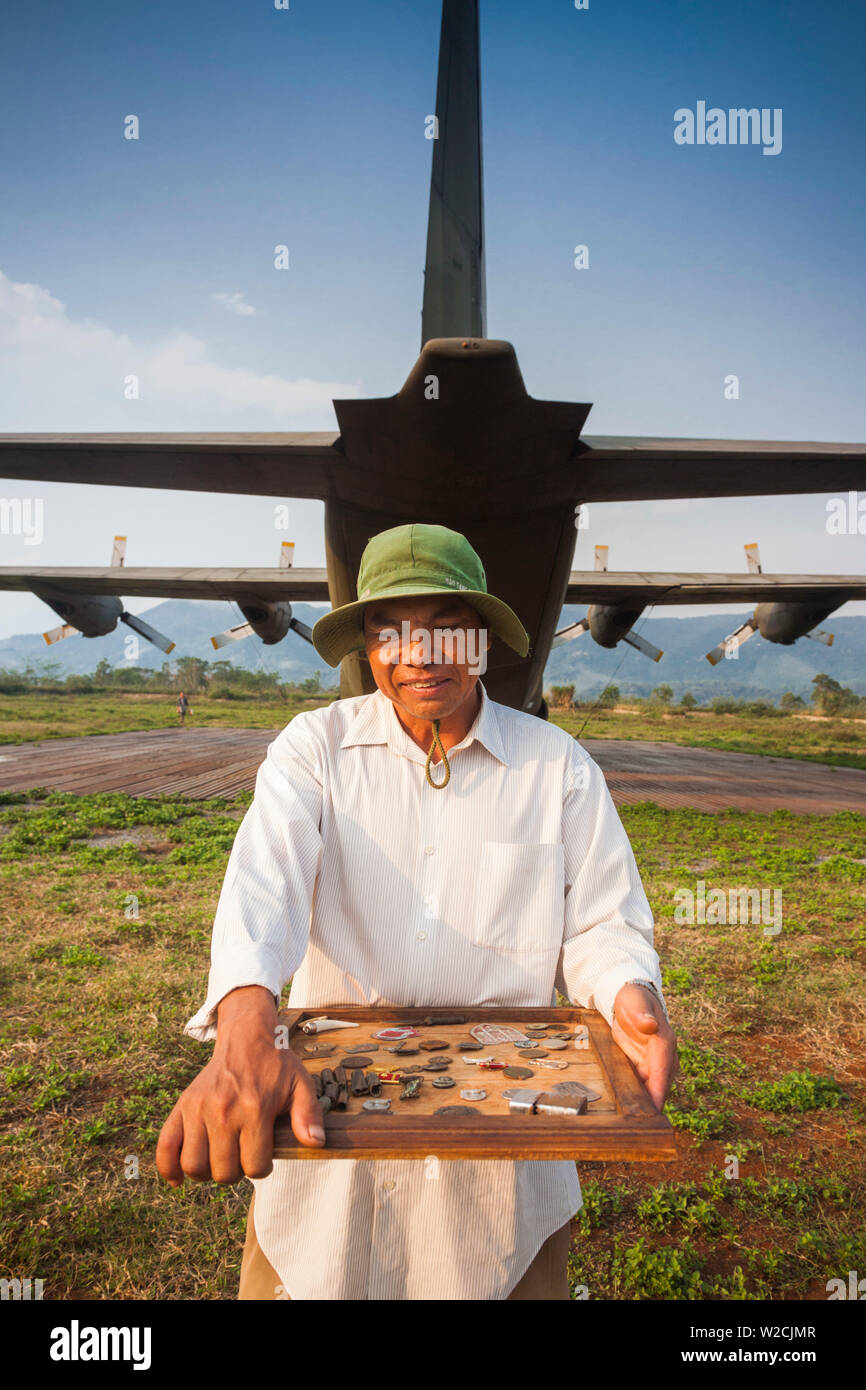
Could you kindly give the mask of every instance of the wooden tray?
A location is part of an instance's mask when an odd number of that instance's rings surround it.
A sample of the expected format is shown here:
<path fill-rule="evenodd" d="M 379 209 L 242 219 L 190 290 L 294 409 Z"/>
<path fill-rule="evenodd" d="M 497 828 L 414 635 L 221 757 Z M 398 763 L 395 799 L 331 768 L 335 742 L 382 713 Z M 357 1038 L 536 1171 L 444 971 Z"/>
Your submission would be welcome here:
<path fill-rule="evenodd" d="M 655 1108 L 629 1059 L 612 1040 L 610 1029 L 599 1013 L 578 1008 L 364 1008 L 330 1005 L 322 1008 L 282 1011 L 279 1020 L 289 1026 L 289 1043 L 310 1073 L 340 1064 L 345 1048 L 369 1042 L 374 1069 L 400 1068 L 400 1059 L 385 1050 L 394 1044 L 371 1038 L 374 1031 L 403 1022 L 419 1028 L 420 1037 L 441 1038 L 451 1044 L 446 1052 L 406 1056 L 402 1066 L 421 1064 L 437 1055 L 455 1058 L 447 1074 L 454 1076 L 455 1088 L 439 1089 L 432 1087 L 433 1074 L 426 1074 L 418 1098 L 399 1100 L 400 1086 L 384 1085 L 381 1093 L 392 1101 L 390 1112 L 378 1114 L 363 1111 L 361 1098 L 350 1096 L 345 1111 L 332 1110 L 324 1117 L 327 1141 L 323 1149 L 298 1145 L 286 1116 L 276 1120 L 274 1157 L 318 1160 L 342 1158 L 480 1158 L 666 1161 L 676 1158 L 672 1126 Z M 482 1052 L 460 1053 L 457 1044 L 477 1022 L 492 1022 L 517 1026 L 543 1021 L 588 1029 L 588 1047 L 578 1049 L 570 1039 L 566 1049 L 548 1053 L 551 1059 L 568 1061 L 566 1070 L 537 1069 L 532 1080 L 514 1080 L 467 1063 L 464 1057 L 491 1055 L 512 1065 L 532 1066 L 511 1043 L 485 1044 Z M 577 1080 L 602 1094 L 582 1115 L 561 1117 L 510 1112 L 503 1090 L 518 1087 L 549 1089 L 561 1080 Z M 307 1035 L 300 1030 L 301 1022 L 321 1015 L 359 1023 L 360 1027 Z M 336 1044 L 337 1051 L 326 1057 L 304 1055 L 304 1046 L 318 1042 Z M 487 1100 L 467 1103 L 459 1097 L 464 1086 L 486 1089 Z M 424 1026 L 423 1019 L 462 1014 L 466 1023 Z M 432 1113 L 444 1105 L 466 1105 L 468 1114 L 443 1116 Z"/>

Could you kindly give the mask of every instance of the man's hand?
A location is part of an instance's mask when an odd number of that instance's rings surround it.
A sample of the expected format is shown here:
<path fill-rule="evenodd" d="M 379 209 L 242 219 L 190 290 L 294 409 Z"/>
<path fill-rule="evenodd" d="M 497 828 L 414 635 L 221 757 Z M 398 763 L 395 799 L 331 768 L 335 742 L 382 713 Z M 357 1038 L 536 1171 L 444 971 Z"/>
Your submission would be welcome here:
<path fill-rule="evenodd" d="M 620 988 L 615 998 L 612 1038 L 631 1060 L 658 1110 L 662 1110 L 673 1080 L 679 1068 L 676 1040 L 659 1001 L 652 990 L 636 985 L 629 984 Z"/>
<path fill-rule="evenodd" d="M 216 1044 L 212 1058 L 179 1099 L 163 1127 L 157 1147 L 157 1169 L 171 1186 L 181 1186 L 185 1177 L 232 1184 L 244 1175 L 254 1179 L 267 1176 L 273 1167 L 273 1132 L 275 1117 L 289 1111 L 293 1133 L 301 1144 L 318 1147 L 325 1143 L 324 1121 L 311 1078 L 290 1049 L 276 1047 L 277 1012 L 270 991 L 256 985 L 234 990 L 219 1003 Z"/>

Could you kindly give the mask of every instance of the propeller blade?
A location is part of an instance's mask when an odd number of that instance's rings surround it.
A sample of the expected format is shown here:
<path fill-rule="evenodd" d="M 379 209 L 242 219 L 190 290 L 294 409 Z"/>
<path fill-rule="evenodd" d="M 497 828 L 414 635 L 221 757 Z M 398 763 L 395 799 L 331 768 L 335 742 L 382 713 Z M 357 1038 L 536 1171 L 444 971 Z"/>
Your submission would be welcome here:
<path fill-rule="evenodd" d="M 753 574 L 762 574 L 762 569 L 759 552 L 759 548 L 757 543 L 751 543 L 744 546 L 746 556 L 748 571 Z"/>
<path fill-rule="evenodd" d="M 290 629 L 294 631 L 305 640 L 312 645 L 312 628 L 301 621 L 293 617 L 290 621 Z"/>
<path fill-rule="evenodd" d="M 589 623 L 587 618 L 584 618 L 556 632 L 551 643 L 551 650 L 556 647 L 560 646 L 567 642 L 572 640 L 589 630 Z"/>
<path fill-rule="evenodd" d="M 127 538 L 124 536 L 114 536 L 110 567 L 123 567 L 125 560 Z"/>
<path fill-rule="evenodd" d="M 168 639 L 141 619 L 124 611 L 121 615 L 121 621 L 137 633 L 166 654 L 170 654 L 174 649 L 176 644 Z"/>
<path fill-rule="evenodd" d="M 246 622 L 235 627 L 225 631 L 215 636 L 210 639 L 213 646 L 217 650 L 235 641 L 241 640 L 253 634 L 255 630 L 250 623 Z"/>
<path fill-rule="evenodd" d="M 80 630 L 69 624 L 64 624 L 48 631 L 42 634 L 46 644 L 50 645 L 63 639 L 79 632 Z"/>
<path fill-rule="evenodd" d="M 834 634 L 816 628 L 806 633 L 805 636 L 811 639 L 822 643 L 827 646 L 832 646 L 834 639 Z"/>
<path fill-rule="evenodd" d="M 633 631 L 630 631 L 621 639 L 655 662 L 658 662 L 662 657 L 664 653 L 644 638 Z"/>
<path fill-rule="evenodd" d="M 749 619 L 713 649 L 710 653 L 706 653 L 706 659 L 714 666 L 724 658 L 727 652 L 738 649 L 741 645 L 752 637 L 757 630 L 757 626 L 753 619 Z"/>

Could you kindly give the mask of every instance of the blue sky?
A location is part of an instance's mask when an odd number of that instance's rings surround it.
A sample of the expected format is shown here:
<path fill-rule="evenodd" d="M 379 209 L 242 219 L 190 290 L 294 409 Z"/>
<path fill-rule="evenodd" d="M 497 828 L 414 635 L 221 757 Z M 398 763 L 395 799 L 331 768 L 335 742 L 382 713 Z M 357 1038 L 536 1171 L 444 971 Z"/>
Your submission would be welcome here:
<path fill-rule="evenodd" d="M 331 396 L 397 391 L 418 353 L 431 148 L 423 122 L 435 106 L 439 0 L 269 3 L 27 4 L 10 0 L 0 20 L 0 431 L 332 428 Z M 594 401 L 587 433 L 865 440 L 863 259 L 866 19 L 861 8 L 841 3 L 636 3 L 481 0 L 489 335 L 514 341 L 529 391 L 540 397 Z M 104 564 L 115 530 L 129 534 L 128 564 L 272 564 L 279 548 L 271 500 L 45 486 L 45 539 L 38 547 L 0 533 L 0 564 Z M 589 567 L 594 542 L 608 542 L 614 568 L 743 570 L 742 543 L 759 539 L 766 570 L 866 573 L 865 537 L 826 534 L 826 494 L 798 498 L 592 507 L 575 562 Z M 765 157 L 758 146 L 677 146 L 673 112 L 701 101 L 721 107 L 783 108 L 783 152 Z M 322 563 L 321 506 L 292 504 L 296 564 Z M 0 636 L 46 626 L 47 610 L 31 596 L 0 595 Z M 123 399 L 125 373 L 141 376 L 141 399 Z M 33 485 L 1 481 L 3 497 L 33 496 Z M 273 270 L 274 244 L 290 246 L 290 270 Z M 573 269 L 575 244 L 590 246 L 590 269 Z M 140 117 L 140 140 L 123 139 L 123 118 Z M 740 400 L 724 399 L 726 374 L 740 376 Z"/>

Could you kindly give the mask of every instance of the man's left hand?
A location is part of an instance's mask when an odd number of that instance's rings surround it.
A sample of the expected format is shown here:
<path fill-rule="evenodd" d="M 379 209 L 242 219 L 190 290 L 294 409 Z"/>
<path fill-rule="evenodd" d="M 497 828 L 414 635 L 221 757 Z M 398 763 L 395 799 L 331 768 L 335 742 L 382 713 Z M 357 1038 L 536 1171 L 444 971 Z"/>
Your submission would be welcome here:
<path fill-rule="evenodd" d="M 628 984 L 620 988 L 615 998 L 612 1031 L 613 1040 L 630 1058 L 658 1110 L 662 1110 L 679 1067 L 676 1040 L 660 1002 L 652 990 L 633 984 Z"/>

